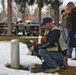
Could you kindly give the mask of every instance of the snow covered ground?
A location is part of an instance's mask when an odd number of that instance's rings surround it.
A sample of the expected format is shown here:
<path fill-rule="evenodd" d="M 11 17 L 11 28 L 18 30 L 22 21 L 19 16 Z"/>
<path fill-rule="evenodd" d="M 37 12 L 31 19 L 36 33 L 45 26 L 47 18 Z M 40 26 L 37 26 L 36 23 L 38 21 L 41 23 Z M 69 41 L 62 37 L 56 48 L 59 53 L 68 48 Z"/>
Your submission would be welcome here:
<path fill-rule="evenodd" d="M 0 41 L 0 75 L 60 75 L 57 73 L 53 74 L 51 73 L 47 74 L 42 72 L 38 73 L 31 73 L 30 71 L 24 70 L 17 70 L 9 68 L 8 68 L 4 65 L 7 65 L 11 63 L 11 41 Z M 35 56 L 27 55 L 28 53 L 28 49 L 26 45 L 21 42 L 19 43 L 20 47 L 20 64 L 24 66 L 30 66 L 37 63 L 40 64 L 41 64 L 41 63 L 40 59 Z M 68 64 L 71 66 L 76 66 L 76 61 L 74 60 L 68 59 Z M 73 52 L 73 58 L 75 54 L 74 53 L 74 49 Z"/>

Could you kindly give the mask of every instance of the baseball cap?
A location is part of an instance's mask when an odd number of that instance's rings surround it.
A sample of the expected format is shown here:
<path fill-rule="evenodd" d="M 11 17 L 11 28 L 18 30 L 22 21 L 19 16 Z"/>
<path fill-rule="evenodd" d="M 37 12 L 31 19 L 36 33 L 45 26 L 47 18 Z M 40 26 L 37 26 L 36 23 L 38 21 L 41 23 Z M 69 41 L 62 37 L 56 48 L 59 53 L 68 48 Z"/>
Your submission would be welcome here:
<path fill-rule="evenodd" d="M 46 25 L 46 23 L 51 22 L 53 22 L 52 18 L 48 17 L 44 17 L 46 18 L 43 18 L 43 23 L 40 25 L 43 25 L 41 26 Z"/>

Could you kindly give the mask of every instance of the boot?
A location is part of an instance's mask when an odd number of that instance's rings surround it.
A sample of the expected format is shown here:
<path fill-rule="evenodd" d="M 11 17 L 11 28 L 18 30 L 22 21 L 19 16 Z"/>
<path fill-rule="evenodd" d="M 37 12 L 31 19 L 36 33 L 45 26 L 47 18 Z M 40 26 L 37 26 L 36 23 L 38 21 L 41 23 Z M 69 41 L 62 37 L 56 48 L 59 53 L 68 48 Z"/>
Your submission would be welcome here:
<path fill-rule="evenodd" d="M 45 73 L 52 73 L 57 72 L 61 69 L 58 67 L 56 68 L 45 70 Z"/>
<path fill-rule="evenodd" d="M 67 69 L 68 67 L 68 63 L 67 56 L 64 56 L 64 62 L 63 60 L 64 66 L 64 68 Z"/>
<path fill-rule="evenodd" d="M 76 56 L 75 58 L 72 58 L 72 60 L 76 60 Z"/>

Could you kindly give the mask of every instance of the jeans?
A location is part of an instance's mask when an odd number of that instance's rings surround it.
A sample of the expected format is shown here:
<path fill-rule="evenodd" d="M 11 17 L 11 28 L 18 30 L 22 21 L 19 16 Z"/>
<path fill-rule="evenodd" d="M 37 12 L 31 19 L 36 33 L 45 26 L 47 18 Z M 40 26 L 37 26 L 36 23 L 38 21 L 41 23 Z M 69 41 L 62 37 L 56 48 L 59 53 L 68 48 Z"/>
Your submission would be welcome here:
<path fill-rule="evenodd" d="M 67 39 L 67 44 L 68 48 L 67 51 L 67 55 L 70 57 L 72 57 L 72 53 L 73 47 L 69 47 L 69 42 L 70 38 Z"/>
<path fill-rule="evenodd" d="M 62 34 L 65 41 L 67 40 L 68 36 L 68 31 L 65 26 L 63 29 L 62 27 Z"/>
<path fill-rule="evenodd" d="M 55 52 L 56 51 L 50 52 L 52 51 L 48 51 L 45 49 L 39 49 L 39 55 L 44 59 L 44 63 L 43 64 L 42 63 L 43 67 L 47 68 L 51 69 L 49 68 L 56 68 L 63 65 L 63 57 L 62 53 L 57 51 Z M 43 68 L 43 69 L 44 69 L 45 68 Z"/>
<path fill-rule="evenodd" d="M 67 41 L 67 47 L 69 48 L 67 49 L 67 55 L 72 56 L 72 50 L 73 48 L 69 47 L 69 40 L 70 40 L 70 38 L 68 38 L 69 34 L 68 34 L 68 30 L 66 29 L 66 27 L 62 28 L 62 34 L 65 41 L 65 42 Z M 68 39 L 67 39 L 68 38 Z"/>

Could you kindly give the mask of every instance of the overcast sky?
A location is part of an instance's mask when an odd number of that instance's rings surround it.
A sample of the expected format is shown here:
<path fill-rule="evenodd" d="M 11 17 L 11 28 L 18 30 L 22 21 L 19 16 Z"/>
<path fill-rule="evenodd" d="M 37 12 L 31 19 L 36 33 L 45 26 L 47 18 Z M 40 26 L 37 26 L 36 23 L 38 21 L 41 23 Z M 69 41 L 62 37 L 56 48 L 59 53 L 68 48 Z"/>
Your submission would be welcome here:
<path fill-rule="evenodd" d="M 76 1 L 76 0 L 64 0 L 64 3 L 62 3 L 66 5 L 68 2 L 73 1 L 71 2 L 75 1 Z"/>

